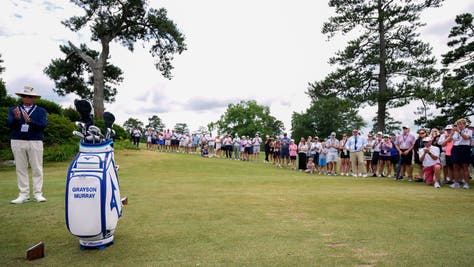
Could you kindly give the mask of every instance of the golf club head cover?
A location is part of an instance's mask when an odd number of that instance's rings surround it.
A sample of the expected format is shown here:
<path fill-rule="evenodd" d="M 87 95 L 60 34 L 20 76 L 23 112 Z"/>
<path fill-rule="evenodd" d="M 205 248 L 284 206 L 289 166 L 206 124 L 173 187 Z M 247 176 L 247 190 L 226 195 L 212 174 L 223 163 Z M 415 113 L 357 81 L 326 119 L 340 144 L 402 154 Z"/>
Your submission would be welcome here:
<path fill-rule="evenodd" d="M 81 118 L 80 121 L 86 124 L 86 128 L 87 130 L 90 125 L 93 125 L 93 116 L 91 112 L 92 112 L 92 106 L 89 101 L 82 99 L 77 99 L 73 101 L 76 109 L 79 113 Z"/>
<path fill-rule="evenodd" d="M 105 123 L 105 127 L 108 128 L 112 128 L 113 124 L 115 120 L 115 116 L 111 113 L 106 111 L 106 112 L 103 113 L 103 118 Z"/>

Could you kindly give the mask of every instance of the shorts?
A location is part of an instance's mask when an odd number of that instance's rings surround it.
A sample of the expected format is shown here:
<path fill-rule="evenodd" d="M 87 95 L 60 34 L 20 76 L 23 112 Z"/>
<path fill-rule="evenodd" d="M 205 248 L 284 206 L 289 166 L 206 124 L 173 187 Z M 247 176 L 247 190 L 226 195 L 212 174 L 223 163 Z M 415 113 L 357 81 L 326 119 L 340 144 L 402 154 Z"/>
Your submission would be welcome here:
<path fill-rule="evenodd" d="M 290 156 L 291 161 L 292 160 L 296 160 L 297 156 Z"/>
<path fill-rule="evenodd" d="M 454 164 L 467 164 L 471 163 L 471 147 L 467 145 L 460 145 L 458 146 L 453 146 L 452 151 L 451 159 Z"/>
<path fill-rule="evenodd" d="M 391 156 L 384 156 L 380 155 L 379 158 L 379 160 L 384 161 L 391 161 Z"/>
<path fill-rule="evenodd" d="M 413 155 L 413 150 L 409 150 L 411 151 L 406 155 L 401 155 L 402 160 L 402 164 L 407 165 L 412 165 Z M 401 150 L 402 152 L 405 150 Z"/>
<path fill-rule="evenodd" d="M 343 158 L 350 158 L 349 151 L 345 150 L 342 150 L 340 153 L 340 157 Z"/>
<path fill-rule="evenodd" d="M 426 184 L 431 185 L 434 183 L 434 171 L 436 166 L 442 167 L 440 163 L 436 163 L 435 165 L 427 167 L 423 167 L 423 171 Z"/>
<path fill-rule="evenodd" d="M 373 164 L 377 164 L 379 160 L 380 156 L 379 157 L 380 153 L 381 152 L 376 152 L 375 150 L 372 154 L 372 156 L 371 163 Z"/>
<path fill-rule="evenodd" d="M 215 148 L 216 150 L 220 150 L 222 145 L 220 144 L 222 143 L 216 143 Z"/>
<path fill-rule="evenodd" d="M 281 152 L 281 158 L 289 158 L 289 149 L 282 149 Z"/>
<path fill-rule="evenodd" d="M 452 157 L 451 155 L 446 155 L 446 166 L 451 167 L 453 166 Z"/>
<path fill-rule="evenodd" d="M 363 152 L 363 156 L 365 161 L 371 161 L 372 159 L 372 152 L 368 151 L 364 151 L 366 152 Z"/>
<path fill-rule="evenodd" d="M 394 164 L 398 164 L 400 157 L 399 155 L 391 155 L 390 158 L 391 163 Z"/>
<path fill-rule="evenodd" d="M 252 147 L 245 147 L 245 152 L 249 154 L 253 154 L 253 152 Z"/>
<path fill-rule="evenodd" d="M 319 166 L 323 166 L 323 167 L 327 165 L 326 160 L 326 158 L 319 158 L 318 163 Z"/>
<path fill-rule="evenodd" d="M 337 162 L 338 160 L 338 156 L 337 152 L 329 152 L 327 155 L 327 162 Z"/>
<path fill-rule="evenodd" d="M 274 150 L 274 156 L 278 158 L 280 157 L 281 152 L 278 150 Z"/>
<path fill-rule="evenodd" d="M 170 146 L 171 145 L 171 141 L 172 140 L 169 139 L 165 140 L 165 144 L 166 146 Z"/>
<path fill-rule="evenodd" d="M 254 145 L 253 148 L 253 153 L 260 153 L 261 150 L 260 145 Z"/>
<path fill-rule="evenodd" d="M 160 145 L 164 145 L 165 144 L 165 140 L 162 139 L 158 141 L 159 146 Z"/>

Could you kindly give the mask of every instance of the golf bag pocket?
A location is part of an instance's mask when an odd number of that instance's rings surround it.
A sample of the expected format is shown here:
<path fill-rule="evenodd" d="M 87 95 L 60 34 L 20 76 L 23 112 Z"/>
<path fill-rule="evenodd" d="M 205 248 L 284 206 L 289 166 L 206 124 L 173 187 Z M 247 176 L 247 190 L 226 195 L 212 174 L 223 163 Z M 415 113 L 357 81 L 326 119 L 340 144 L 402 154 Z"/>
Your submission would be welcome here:
<path fill-rule="evenodd" d="M 103 231 L 104 223 L 103 212 L 100 204 L 103 202 L 103 189 L 101 185 L 102 176 L 101 172 L 97 173 L 84 171 L 86 172 L 75 172 L 68 181 L 66 201 L 66 218 L 68 229 L 73 235 L 86 238 L 99 236 Z"/>
<path fill-rule="evenodd" d="M 102 169 L 103 165 L 104 159 L 102 158 L 105 153 L 99 154 L 90 154 L 84 153 L 79 156 L 76 162 L 76 164 L 75 168 L 80 169 Z"/>

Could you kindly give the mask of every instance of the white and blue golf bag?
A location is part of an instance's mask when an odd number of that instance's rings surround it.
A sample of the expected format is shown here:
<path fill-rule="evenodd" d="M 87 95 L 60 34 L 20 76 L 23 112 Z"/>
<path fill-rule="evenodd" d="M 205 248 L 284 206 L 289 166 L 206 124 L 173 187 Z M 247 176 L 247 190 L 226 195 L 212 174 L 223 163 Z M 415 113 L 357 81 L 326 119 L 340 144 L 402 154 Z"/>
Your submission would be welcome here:
<path fill-rule="evenodd" d="M 106 141 L 94 144 L 80 142 L 79 152 L 70 165 L 67 176 L 65 203 L 66 209 L 66 222 L 68 230 L 75 236 L 79 238 L 81 249 L 90 248 L 97 248 L 102 249 L 114 242 L 114 234 L 118 221 L 122 214 L 122 204 L 120 196 L 119 182 L 114 157 L 113 141 L 110 139 Z"/>

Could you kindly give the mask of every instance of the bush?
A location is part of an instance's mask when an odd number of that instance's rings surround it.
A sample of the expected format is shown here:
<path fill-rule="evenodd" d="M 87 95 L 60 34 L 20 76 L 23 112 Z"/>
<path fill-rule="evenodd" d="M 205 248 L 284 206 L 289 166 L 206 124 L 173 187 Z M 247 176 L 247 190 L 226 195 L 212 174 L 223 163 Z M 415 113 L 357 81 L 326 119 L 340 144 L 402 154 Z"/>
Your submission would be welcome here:
<path fill-rule="evenodd" d="M 128 135 L 124 128 L 117 124 L 114 124 L 113 127 L 112 127 L 115 132 L 115 137 L 112 139 L 116 140 L 119 140 L 128 139 Z M 103 120 L 99 120 L 97 119 L 95 120 L 94 121 L 94 125 L 100 128 L 102 132 L 105 136 L 106 131 L 105 127 L 105 123 Z"/>
<path fill-rule="evenodd" d="M 47 111 L 48 114 L 54 114 L 63 115 L 63 110 L 61 106 L 54 102 L 44 99 L 39 99 L 35 101 L 36 102 L 34 103 L 43 108 Z M 18 104 L 21 103 L 19 100 Z"/>
<path fill-rule="evenodd" d="M 56 114 L 48 114 L 47 116 L 48 122 L 47 126 L 45 130 L 44 142 L 46 145 L 59 144 L 63 144 L 72 143 L 77 140 L 72 133 L 75 129 L 75 124 L 66 118 Z"/>
<path fill-rule="evenodd" d="M 78 112 L 73 108 L 70 107 L 63 110 L 63 112 L 64 116 L 70 120 L 70 121 L 75 122 L 80 120 L 80 116 L 79 112 Z"/>
<path fill-rule="evenodd" d="M 79 149 L 79 144 L 77 140 L 76 142 L 58 145 L 57 144 L 49 146 L 44 148 L 44 154 L 43 156 L 44 162 L 59 162 L 72 160 L 73 157 L 77 154 Z"/>

